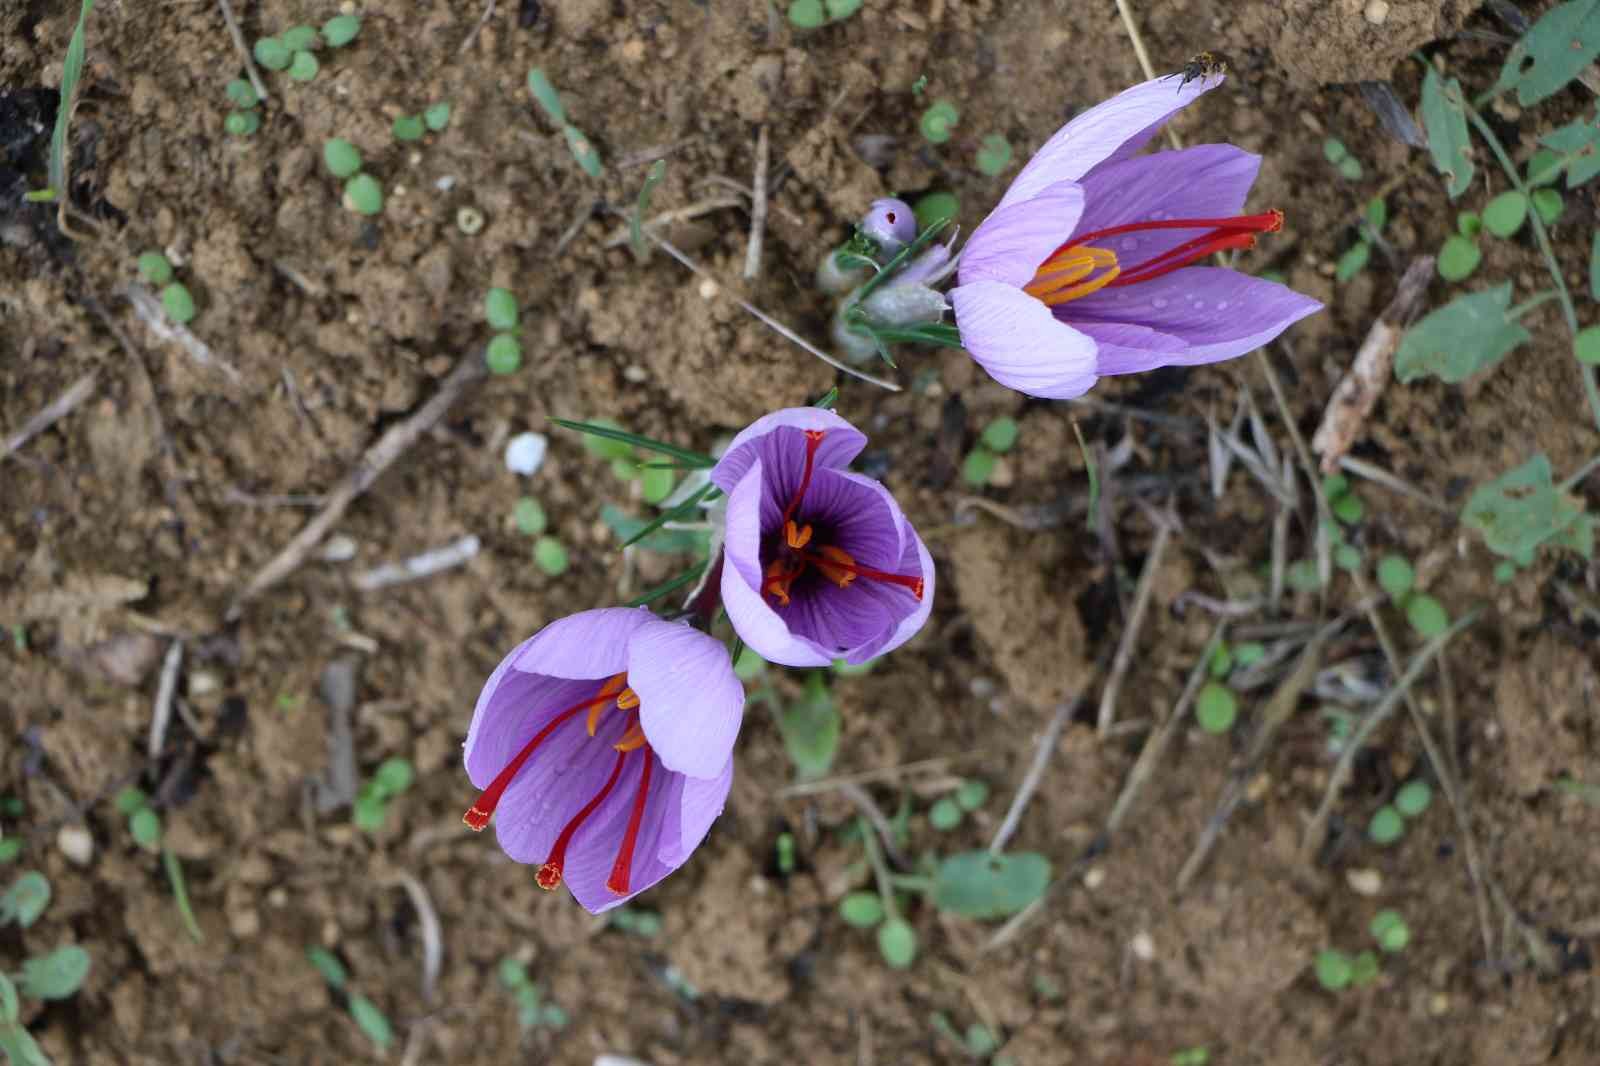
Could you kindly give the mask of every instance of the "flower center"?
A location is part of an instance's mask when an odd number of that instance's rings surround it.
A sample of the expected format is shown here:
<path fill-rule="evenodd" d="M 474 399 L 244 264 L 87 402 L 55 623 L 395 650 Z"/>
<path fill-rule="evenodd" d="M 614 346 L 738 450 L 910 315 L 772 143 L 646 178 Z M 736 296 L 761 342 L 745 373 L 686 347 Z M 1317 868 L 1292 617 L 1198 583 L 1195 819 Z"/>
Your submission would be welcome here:
<path fill-rule="evenodd" d="M 1083 297 L 1107 287 L 1119 287 L 1155 279 L 1221 250 L 1253 248 L 1256 233 L 1280 231 L 1285 216 L 1277 209 L 1262 214 L 1222 219 L 1191 219 L 1151 220 L 1121 225 L 1078 235 L 1059 247 L 1039 267 L 1033 279 L 1023 290 L 1052 307 Z M 1193 229 L 1206 231 L 1200 236 L 1184 242 L 1133 267 L 1124 269 L 1113 251 L 1093 245 L 1089 242 L 1128 233 L 1170 229 Z"/>
<path fill-rule="evenodd" d="M 568 847 L 580 827 L 601 805 L 617 785 L 625 761 L 632 752 L 643 748 L 641 779 L 619 853 L 605 887 L 617 895 L 628 895 L 633 855 L 644 814 L 653 758 L 647 740 L 636 717 L 612 747 L 618 754 L 607 781 L 563 827 L 546 861 L 540 866 L 535 879 L 542 889 L 552 890 L 561 885 Z M 614 708 L 624 714 L 638 711 L 640 697 L 628 686 L 625 672 L 608 678 L 594 696 L 559 711 L 495 777 L 463 817 L 464 824 L 478 832 L 487 826 L 507 788 L 540 746 L 582 711 L 588 711 L 584 725 L 588 736 L 593 737 L 605 712 Z"/>
<path fill-rule="evenodd" d="M 782 519 L 782 539 L 778 547 L 778 556 L 764 569 L 762 591 L 781 607 L 789 606 L 792 598 L 791 587 L 810 567 L 842 589 L 858 578 L 894 584 L 910 589 L 919 602 L 923 596 L 924 582 L 921 577 L 897 574 L 858 565 L 850 554 L 831 544 L 813 544 L 814 526 L 797 521 L 796 516 L 812 478 L 815 454 L 827 431 L 807 430 L 805 462 L 800 483 L 784 511 Z"/>

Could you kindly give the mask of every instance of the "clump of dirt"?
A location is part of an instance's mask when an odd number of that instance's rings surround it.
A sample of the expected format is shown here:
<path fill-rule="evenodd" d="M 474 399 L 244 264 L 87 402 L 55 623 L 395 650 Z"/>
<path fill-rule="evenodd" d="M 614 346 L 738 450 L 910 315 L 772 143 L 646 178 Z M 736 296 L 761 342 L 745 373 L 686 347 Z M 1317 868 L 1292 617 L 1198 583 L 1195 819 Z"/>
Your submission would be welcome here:
<path fill-rule="evenodd" d="M 1482 0 L 1340 0 L 1332 4 L 1316 0 L 1289 0 L 1285 3 L 1242 9 L 1233 33 L 1259 46 L 1264 44 L 1293 79 L 1322 84 L 1388 80 L 1398 62 L 1424 44 L 1455 34 L 1478 7 Z"/>

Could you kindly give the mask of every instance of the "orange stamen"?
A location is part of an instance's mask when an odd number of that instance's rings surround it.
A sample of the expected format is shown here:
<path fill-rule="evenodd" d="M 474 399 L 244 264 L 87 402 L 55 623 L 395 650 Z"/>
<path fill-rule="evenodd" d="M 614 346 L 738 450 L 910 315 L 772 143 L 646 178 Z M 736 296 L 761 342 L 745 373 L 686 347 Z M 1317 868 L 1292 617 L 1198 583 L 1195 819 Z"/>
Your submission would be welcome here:
<path fill-rule="evenodd" d="M 910 589 L 917 600 L 921 600 L 924 588 L 924 580 L 920 577 L 892 573 L 857 565 L 849 554 L 834 546 L 823 546 L 815 552 L 803 552 L 802 558 L 816 566 L 826 576 L 843 589 L 856 577 L 899 585 Z"/>
<path fill-rule="evenodd" d="M 488 824 L 503 794 L 537 748 L 564 723 L 586 708 L 601 707 L 614 696 L 616 689 L 610 686 L 624 675 L 618 675 L 609 680 L 597 695 L 563 710 L 532 738 L 493 780 L 463 817 L 464 823 L 475 832 L 483 830 Z"/>
<path fill-rule="evenodd" d="M 586 723 L 587 735 L 594 737 L 601 716 L 608 706 L 604 701 L 590 708 Z M 607 679 L 599 695 L 603 697 L 615 694 L 620 690 L 624 690 L 626 674 L 619 674 Z M 622 697 L 618 695 L 618 706 Z"/>
<path fill-rule="evenodd" d="M 641 725 L 636 721 L 629 728 L 622 737 L 613 746 L 614 750 L 625 753 L 642 747 L 647 741 Z"/>
<path fill-rule="evenodd" d="M 809 524 L 798 528 L 793 520 L 787 520 L 784 527 L 786 542 L 790 548 L 798 549 L 803 548 L 810 540 L 813 534 L 813 529 Z"/>
<path fill-rule="evenodd" d="M 624 896 L 630 893 L 631 867 L 634 852 L 646 805 L 653 759 L 651 753 L 647 751 L 645 755 L 639 785 L 621 846 L 612 871 L 606 882 L 607 889 L 614 894 Z"/>
<path fill-rule="evenodd" d="M 786 526 L 792 518 L 800 505 L 812 476 L 815 454 L 827 431 L 817 430 L 805 430 L 806 446 L 805 462 L 800 483 L 784 512 L 782 518 Z"/>
<path fill-rule="evenodd" d="M 618 780 L 626 754 L 619 752 L 612 772 L 605 784 L 567 824 L 558 837 L 549 858 L 539 869 L 536 875 L 536 884 L 548 891 L 553 890 L 562 883 L 566 851 L 576 831 L 606 799 Z"/>

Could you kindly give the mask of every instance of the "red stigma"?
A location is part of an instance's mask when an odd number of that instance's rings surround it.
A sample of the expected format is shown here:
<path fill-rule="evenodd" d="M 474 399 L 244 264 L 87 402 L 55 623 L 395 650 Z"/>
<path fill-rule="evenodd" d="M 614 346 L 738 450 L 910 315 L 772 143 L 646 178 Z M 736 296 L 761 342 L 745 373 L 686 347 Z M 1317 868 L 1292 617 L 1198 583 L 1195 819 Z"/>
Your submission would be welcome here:
<path fill-rule="evenodd" d="M 562 883 L 567 848 L 575 832 L 601 805 L 615 786 L 620 775 L 626 752 L 619 752 L 611 774 L 602 788 L 573 817 L 565 826 L 558 837 L 549 857 L 536 873 L 536 882 L 543 890 L 552 891 Z"/>
<path fill-rule="evenodd" d="M 812 476 L 815 455 L 827 431 L 817 430 L 805 430 L 806 446 L 805 462 L 800 483 L 783 514 L 783 523 L 787 524 L 794 516 L 805 494 Z"/>
<path fill-rule="evenodd" d="M 621 896 L 629 895 L 630 890 L 631 868 L 634 852 L 646 805 L 652 765 L 651 752 L 646 748 L 639 785 L 621 846 L 613 868 L 606 882 L 606 888 L 614 894 Z"/>
<path fill-rule="evenodd" d="M 858 565 L 844 550 L 829 545 L 816 552 L 800 552 L 802 559 L 815 566 L 843 589 L 856 577 L 898 585 L 909 589 L 917 601 L 921 601 L 924 589 L 924 578 L 917 576 L 897 574 Z"/>
<path fill-rule="evenodd" d="M 1046 277 L 1049 268 L 1055 265 L 1058 273 L 1065 268 L 1060 263 L 1071 258 L 1068 253 L 1102 239 L 1138 232 L 1182 229 L 1207 231 L 1200 236 L 1182 243 L 1142 263 L 1126 267 L 1113 266 L 1098 284 L 1086 284 L 1076 295 L 1086 295 L 1100 287 L 1110 288 L 1130 285 L 1160 277 L 1220 251 L 1252 248 L 1255 242 L 1254 234 L 1277 232 L 1284 227 L 1284 213 L 1273 208 L 1265 213 L 1225 218 L 1149 220 L 1110 227 L 1077 235 L 1059 247 L 1041 264 L 1039 278 Z M 1059 296 L 1053 302 L 1072 299 L 1073 295 Z"/>

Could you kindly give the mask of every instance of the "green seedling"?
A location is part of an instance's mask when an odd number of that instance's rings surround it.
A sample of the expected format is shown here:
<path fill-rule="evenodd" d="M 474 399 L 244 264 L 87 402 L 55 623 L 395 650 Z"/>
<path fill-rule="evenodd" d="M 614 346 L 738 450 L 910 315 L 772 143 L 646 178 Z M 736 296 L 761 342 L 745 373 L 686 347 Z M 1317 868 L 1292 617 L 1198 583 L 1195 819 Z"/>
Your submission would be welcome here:
<path fill-rule="evenodd" d="M 964 459 L 961 470 L 963 481 L 976 487 L 981 487 L 989 483 L 999 459 L 991 450 L 981 446 L 973 449 Z"/>
<path fill-rule="evenodd" d="M 1346 181 L 1359 181 L 1364 175 L 1364 168 L 1358 159 L 1350 153 L 1344 143 L 1337 138 L 1329 137 L 1323 142 L 1323 152 L 1326 159 Z"/>
<path fill-rule="evenodd" d="M 47 165 L 47 188 L 26 193 L 25 199 L 32 202 L 47 202 L 66 198 L 70 160 L 68 133 L 77 102 L 77 92 L 86 55 L 86 24 L 95 0 L 82 0 L 76 24 L 64 57 L 55 124 L 53 128 Z"/>
<path fill-rule="evenodd" d="M 1405 610 L 1408 623 L 1419 636 L 1429 639 L 1443 634 L 1450 627 L 1450 619 L 1447 611 L 1434 597 L 1424 594 L 1414 594 L 1407 599 Z"/>
<path fill-rule="evenodd" d="M 251 136 L 260 129 L 260 115 L 254 110 L 236 111 L 229 112 L 224 121 L 224 130 L 231 135 L 241 137 Z"/>
<path fill-rule="evenodd" d="M 1410 939 L 1410 931 L 1402 916 L 1394 910 L 1386 909 L 1378 912 L 1371 921 L 1369 930 L 1381 949 L 1388 953 L 1397 953 L 1402 951 L 1408 946 Z"/>
<path fill-rule="evenodd" d="M 182 283 L 172 282 L 162 288 L 160 296 L 163 308 L 167 316 L 174 322 L 180 325 L 186 324 L 195 317 L 196 311 L 194 300 L 188 289 Z"/>
<path fill-rule="evenodd" d="M 1339 991 L 1349 986 L 1354 978 L 1354 965 L 1349 955 L 1332 948 L 1320 950 L 1315 959 L 1314 968 L 1317 979 L 1324 989 L 1331 991 Z"/>
<path fill-rule="evenodd" d="M 1415 580 L 1414 570 L 1408 560 L 1400 556 L 1391 554 L 1383 557 L 1378 563 L 1376 575 L 1379 586 L 1393 599 L 1398 602 L 1404 599 L 1412 590 Z"/>
<path fill-rule="evenodd" d="M 255 107 L 260 101 L 255 89 L 248 80 L 236 78 L 227 83 L 225 90 L 226 97 L 236 108 L 247 109 Z"/>
<path fill-rule="evenodd" d="M 485 356 L 487 366 L 492 373 L 499 375 L 506 375 L 514 373 L 520 368 L 522 361 L 522 347 L 517 337 L 509 333 L 500 333 L 493 337 L 487 345 Z"/>
<path fill-rule="evenodd" d="M 661 159 L 654 162 L 641 185 L 633 210 L 629 217 L 630 239 L 630 246 L 637 262 L 642 264 L 648 260 L 649 248 L 644 231 L 644 222 L 654 190 L 664 176 L 666 167 L 666 159 Z"/>
<path fill-rule="evenodd" d="M 827 22 L 825 9 L 822 0 L 792 0 L 788 8 L 787 14 L 790 24 L 799 29 L 806 30 L 819 28 Z"/>
<path fill-rule="evenodd" d="M 429 106 L 423 113 L 423 119 L 426 126 L 431 132 L 442 132 L 449 124 L 452 113 L 451 104 L 447 101 L 442 101 Z"/>
<path fill-rule="evenodd" d="M 952 224 L 959 216 L 959 201 L 952 192 L 931 192 L 920 197 L 913 206 L 913 210 L 919 232 L 925 232 L 936 226 Z"/>
<path fill-rule="evenodd" d="M 344 204 L 347 209 L 359 214 L 370 216 L 380 213 L 383 208 L 384 199 L 382 187 L 376 179 L 365 173 L 358 173 L 347 181 L 344 187 Z"/>
<path fill-rule="evenodd" d="M 878 896 L 869 892 L 855 892 L 844 897 L 839 904 L 840 915 L 847 924 L 860 929 L 873 929 L 884 919 L 886 912 Z"/>
<path fill-rule="evenodd" d="M 813 779 L 823 777 L 831 767 L 837 752 L 842 722 L 822 671 L 807 672 L 802 697 L 789 706 L 777 708 L 777 718 L 785 749 L 800 779 Z"/>
<path fill-rule="evenodd" d="M 931 143 L 942 144 L 950 139 L 953 129 L 959 121 L 960 113 L 956 106 L 949 100 L 939 100 L 928 107 L 922 115 L 919 126 L 924 137 Z"/>
<path fill-rule="evenodd" d="M 1216 681 L 1208 681 L 1201 689 L 1196 699 L 1195 708 L 1196 720 L 1202 730 L 1213 735 L 1218 735 L 1228 732 L 1236 721 L 1238 710 L 1237 699 L 1232 690 Z"/>
<path fill-rule="evenodd" d="M 1375 812 L 1368 826 L 1368 836 L 1374 843 L 1385 846 L 1395 843 L 1404 834 L 1404 821 L 1402 815 L 1393 806 L 1385 805 Z"/>
<path fill-rule="evenodd" d="M 328 171 L 338 179 L 347 179 L 352 177 L 360 171 L 363 161 L 360 151 L 349 141 L 341 138 L 332 138 L 323 143 L 323 160 Z"/>
<path fill-rule="evenodd" d="M 1002 454 L 1010 451 L 1018 439 L 1019 429 L 1015 420 L 1008 417 L 1001 417 L 988 424 L 980 435 L 980 439 L 983 445 L 996 453 Z"/>
<path fill-rule="evenodd" d="M 975 158 L 975 162 L 979 171 L 989 177 L 995 177 L 1003 173 L 1010 164 L 1013 157 L 1013 150 L 1008 140 L 1002 134 L 989 134 L 982 141 Z"/>
<path fill-rule="evenodd" d="M 641 470 L 639 478 L 641 499 L 647 504 L 658 505 L 668 498 L 676 486 L 676 473 L 669 467 L 647 467 Z"/>
<path fill-rule="evenodd" d="M 535 543 L 533 553 L 536 566 L 544 573 L 553 577 L 558 577 L 567 571 L 570 564 L 567 550 L 559 540 L 551 536 L 540 536 Z"/>
<path fill-rule="evenodd" d="M 584 133 L 567 120 L 565 109 L 558 92 L 541 68 L 535 67 L 530 70 L 527 80 L 530 92 L 552 122 L 561 127 L 569 149 L 582 168 L 592 177 L 599 178 L 603 169 L 600 156 Z"/>
<path fill-rule="evenodd" d="M 157 251 L 147 251 L 137 258 L 137 267 L 142 277 L 150 284 L 158 287 L 167 285 L 173 278 L 173 268 L 166 256 Z"/>
<path fill-rule="evenodd" d="M 1482 214 L 1483 228 L 1496 237 L 1509 238 L 1522 228 L 1526 220 L 1529 207 L 1529 197 L 1517 190 L 1510 190 L 1495 197 L 1485 205 Z"/>
<path fill-rule="evenodd" d="M 785 831 L 778 834 L 775 843 L 775 864 L 779 875 L 786 878 L 793 875 L 797 867 L 797 853 L 795 837 L 791 832 Z"/>
<path fill-rule="evenodd" d="M 928 814 L 929 822 L 932 827 L 941 831 L 946 831 L 956 828 L 964 818 L 964 812 L 954 799 L 949 797 L 943 797 L 936 801 L 931 807 Z"/>
<path fill-rule="evenodd" d="M 8 974 L 0 971 L 0 1051 L 13 1066 L 51 1066 L 49 1061 L 20 1021 L 20 996 L 49 1001 L 69 998 L 82 987 L 91 967 L 90 955 L 81 947 L 69 943 L 46 954 L 23 959 L 20 972 Z M 37 871 L 29 871 L 18 877 L 0 897 L 0 926 L 13 922 L 24 928 L 33 924 L 47 907 L 51 897 L 49 882 Z"/>
<path fill-rule="evenodd" d="M 353 819 L 358 828 L 370 834 L 381 830 L 387 818 L 390 802 L 410 788 L 415 776 L 413 765 L 405 758 L 393 757 L 384 761 L 361 787 L 353 806 Z"/>
<path fill-rule="evenodd" d="M 765 674 L 768 664 L 759 654 L 745 645 L 740 651 L 734 662 L 734 671 L 741 681 L 752 682 Z"/>
<path fill-rule="evenodd" d="M 514 506 L 513 516 L 518 531 L 528 536 L 538 536 L 544 532 L 548 524 L 546 513 L 538 501 L 530 497 L 519 497 Z"/>
<path fill-rule="evenodd" d="M 394 138 L 402 143 L 420 140 L 424 136 L 426 129 L 422 115 L 403 115 L 394 119 L 391 127 Z"/>
<path fill-rule="evenodd" d="M 278 71 L 287 70 L 294 59 L 294 51 L 286 46 L 281 39 L 274 37 L 267 37 L 256 40 L 252 50 L 256 62 L 269 70 Z"/>
<path fill-rule="evenodd" d="M 647 939 L 661 935 L 664 923 L 659 912 L 623 906 L 607 913 L 608 924 L 625 933 Z"/>
<path fill-rule="evenodd" d="M 307 83 L 315 79 L 320 71 L 320 65 L 314 54 L 308 51 L 299 51 L 294 53 L 288 71 L 289 77 L 296 82 Z"/>
<path fill-rule="evenodd" d="M 294 52 L 309 51 L 320 47 L 321 42 L 316 29 L 312 26 L 300 24 L 290 28 L 279 35 L 279 39 L 284 47 Z"/>
<path fill-rule="evenodd" d="M 339 48 L 349 44 L 359 33 L 361 26 L 361 18 L 355 15 L 340 15 L 332 18 L 325 23 L 321 32 L 322 39 L 330 47 Z"/>
<path fill-rule="evenodd" d="M 1475 241 L 1459 234 L 1454 234 L 1446 238 L 1438 253 L 1436 269 L 1441 277 L 1448 281 L 1455 282 L 1464 280 L 1475 272 L 1482 260 L 1482 252 Z"/>
<path fill-rule="evenodd" d="M 1414 780 L 1405 784 L 1397 791 L 1394 801 L 1394 808 L 1407 819 L 1414 819 L 1424 813 L 1431 804 L 1432 795 L 1430 786 L 1423 780 Z"/>
<path fill-rule="evenodd" d="M 531 980 L 525 965 L 515 958 L 509 956 L 502 959 L 497 969 L 500 982 L 512 995 L 517 1004 L 519 1025 L 525 1032 L 542 1027 L 557 1029 L 563 1028 L 570 1022 L 567 1013 L 555 1003 L 545 1003 L 542 992 L 537 984 Z"/>

